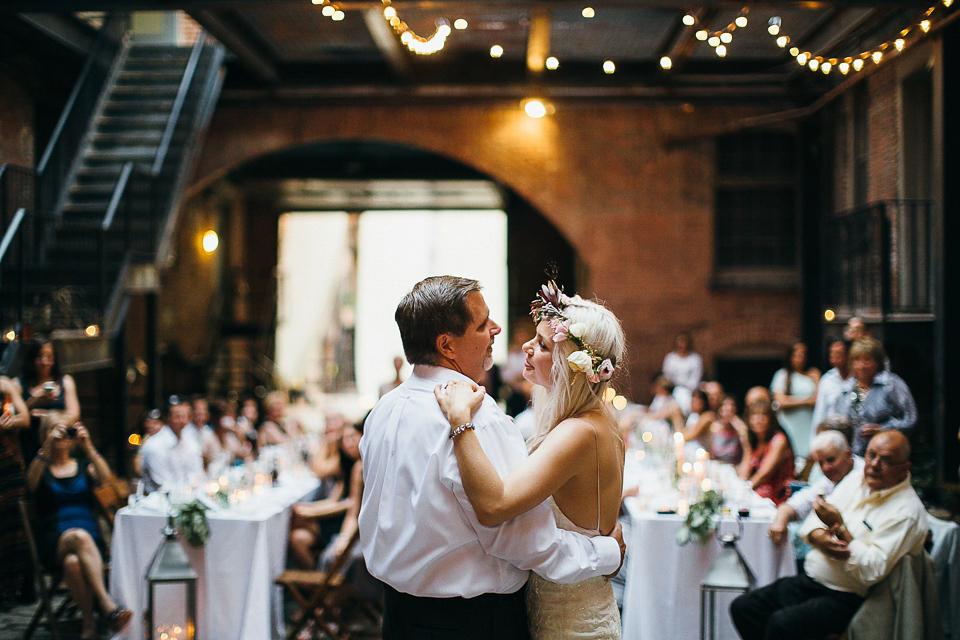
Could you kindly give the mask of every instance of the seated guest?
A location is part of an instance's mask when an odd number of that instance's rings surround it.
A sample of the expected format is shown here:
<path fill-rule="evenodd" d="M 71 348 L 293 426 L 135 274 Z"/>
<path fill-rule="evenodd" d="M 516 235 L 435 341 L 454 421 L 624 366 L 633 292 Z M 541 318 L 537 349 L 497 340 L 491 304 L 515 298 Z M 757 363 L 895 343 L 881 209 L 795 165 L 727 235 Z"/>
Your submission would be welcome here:
<path fill-rule="evenodd" d="M 340 465 L 340 444 L 345 421 L 343 414 L 335 411 L 328 411 L 325 416 L 325 427 L 319 450 L 311 458 L 311 467 L 315 475 L 322 480 L 335 476 L 339 473 Z M 331 486 L 323 487 L 324 492 L 323 498 L 331 490 Z"/>
<path fill-rule="evenodd" d="M 304 435 L 296 421 L 287 415 L 287 394 L 282 391 L 274 391 L 266 395 L 264 403 L 266 416 L 263 422 L 258 429 L 258 447 L 283 444 L 291 439 Z"/>
<path fill-rule="evenodd" d="M 762 386 L 756 386 L 751 388 L 746 392 L 744 402 L 745 409 L 757 402 L 764 401 L 772 404 L 773 398 L 769 389 Z"/>
<path fill-rule="evenodd" d="M 37 540 L 41 558 L 48 567 L 60 567 L 69 592 L 80 610 L 82 619 L 80 638 L 92 640 L 97 637 L 93 606 L 98 605 L 108 629 L 116 633 L 124 628 L 132 616 L 131 611 L 119 606 L 109 595 L 103 577 L 103 552 L 105 548 L 93 511 L 94 499 L 93 488 L 112 475 L 106 462 L 93 446 L 86 428 L 79 421 L 69 428 L 57 413 L 44 416 L 41 426 L 43 444 L 28 468 L 26 479 L 28 488 L 33 494 L 39 517 Z M 74 458 L 77 451 L 82 455 Z"/>
<path fill-rule="evenodd" d="M 684 415 L 679 403 L 673 395 L 675 386 L 665 375 L 658 374 L 652 380 L 651 389 L 654 395 L 644 419 L 653 420 L 662 420 L 668 422 L 674 431 L 682 431 L 684 426 Z"/>
<path fill-rule="evenodd" d="M 191 409 L 189 404 L 174 396 L 173 403 L 167 409 L 166 424 L 140 448 L 142 475 L 145 491 L 150 493 L 165 485 L 190 484 L 193 477 L 203 473 L 203 462 L 199 442 L 184 430 L 190 421 Z"/>
<path fill-rule="evenodd" d="M 710 424 L 708 452 L 711 458 L 726 463 L 735 465 L 740 463 L 747 445 L 747 428 L 737 414 L 736 400 L 731 396 L 725 396 L 721 401 L 716 419 Z"/>
<path fill-rule="evenodd" d="M 853 424 L 854 436 L 852 443 L 854 454 L 863 455 L 870 438 L 880 430 L 896 429 L 909 435 L 917 419 L 917 411 L 914 399 L 905 381 L 898 376 L 884 369 L 886 355 L 880 341 L 867 337 L 856 341 L 852 346 L 849 353 L 852 375 L 843 382 L 843 392 L 839 397 L 835 412 L 848 417 Z"/>
<path fill-rule="evenodd" d="M 143 446 L 147 441 L 151 437 L 157 433 L 162 429 L 163 425 L 162 415 L 160 409 L 151 409 L 141 413 L 139 430 L 140 442 L 139 441 L 140 448 L 134 458 L 133 465 L 135 473 L 142 476 L 142 460 L 141 455 Z"/>
<path fill-rule="evenodd" d="M 683 434 L 686 442 L 697 440 L 705 449 L 709 449 L 710 442 L 710 435 L 709 430 L 712 423 L 717 420 L 717 414 L 709 408 L 707 393 L 700 389 L 694 389 L 691 395 L 691 411 L 686 418 Z"/>
<path fill-rule="evenodd" d="M 901 432 L 883 431 L 874 436 L 867 447 L 863 471 L 852 470 L 836 487 L 827 500 L 818 497 L 799 532 L 813 547 L 805 562 L 806 574 L 779 579 L 774 583 L 738 597 L 731 606 L 733 622 L 743 640 L 820 638 L 844 631 L 872 586 L 885 578 L 902 557 L 922 548 L 928 529 L 925 508 L 910 483 L 909 443 Z"/>
<path fill-rule="evenodd" d="M 259 428 L 262 421 L 259 401 L 255 395 L 247 395 L 243 397 L 240 404 L 239 414 L 236 418 L 236 426 L 238 437 L 241 437 L 249 442 L 253 448 L 254 456 L 258 456 L 258 448 Z"/>
<path fill-rule="evenodd" d="M 360 497 L 362 493 L 362 466 L 360 462 L 359 443 L 363 427 L 362 423 L 343 427 L 339 445 L 339 468 L 336 475 L 336 484 L 325 499 L 312 502 L 295 504 L 293 508 L 294 517 L 291 527 L 289 548 L 294 561 L 300 568 L 311 569 L 316 567 L 318 551 L 324 549 L 336 532 L 341 531 L 345 515 Z M 341 543 L 346 543 L 348 536 Z"/>
<path fill-rule="evenodd" d="M 209 420 L 209 425 L 201 430 L 201 447 L 205 464 L 216 463 L 223 465 L 231 465 L 237 460 L 243 460 L 251 456 L 252 450 L 250 443 L 245 440 L 242 443 L 235 433 L 235 419 L 229 414 L 230 408 L 225 401 L 218 401 L 210 405 L 208 410 Z"/>
<path fill-rule="evenodd" d="M 779 506 L 788 496 L 788 482 L 794 477 L 794 454 L 788 437 L 777 420 L 770 403 L 760 401 L 748 406 L 746 417 L 749 430 L 743 458 L 738 468 L 739 477 L 749 480 L 754 491 L 764 497 L 769 498 Z"/>
<path fill-rule="evenodd" d="M 716 412 L 719 408 L 720 403 L 725 396 L 723 385 L 717 381 L 706 381 L 701 383 L 700 388 L 707 394 L 709 410 Z"/>
<path fill-rule="evenodd" d="M 828 496 L 839 482 L 852 470 L 863 470 L 863 458 L 853 456 L 849 443 L 841 432 L 834 430 L 825 430 L 817 435 L 812 442 L 810 459 L 818 463 L 823 475 L 815 482 L 791 495 L 786 502 L 780 504 L 768 531 L 769 536 L 777 545 L 785 541 L 788 523 L 804 520 L 812 510 L 814 500 L 819 496 Z M 801 567 L 809 548 L 801 541 L 797 546 L 798 567 Z"/>

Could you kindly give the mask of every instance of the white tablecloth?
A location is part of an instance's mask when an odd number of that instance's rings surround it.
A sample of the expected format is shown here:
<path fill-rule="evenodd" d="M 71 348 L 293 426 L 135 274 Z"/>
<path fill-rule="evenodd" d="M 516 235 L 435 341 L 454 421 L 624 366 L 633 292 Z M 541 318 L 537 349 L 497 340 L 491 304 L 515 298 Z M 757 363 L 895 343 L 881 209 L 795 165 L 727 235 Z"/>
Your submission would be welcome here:
<path fill-rule="evenodd" d="M 626 541 L 628 548 L 622 622 L 624 640 L 695 640 L 700 637 L 700 583 L 709 571 L 721 547 L 714 536 L 704 547 L 694 540 L 681 547 L 675 541 L 676 532 L 684 523 L 684 516 L 673 514 L 657 514 L 656 509 L 676 506 L 676 498 L 669 498 L 670 490 L 661 484 L 666 476 L 661 469 L 637 464 L 633 452 L 629 452 L 625 472 L 625 486 L 640 485 L 640 498 L 626 498 L 625 503 L 630 519 L 630 530 Z M 772 503 L 764 509 L 762 499 L 751 492 L 750 496 L 737 495 L 737 500 L 730 500 L 733 513 L 742 505 L 735 502 L 748 500 L 754 517 L 743 518 L 744 532 L 737 545 L 756 578 L 758 587 L 767 584 L 778 578 L 796 574 L 793 542 L 777 546 L 766 535 L 772 517 Z M 738 636 L 729 620 L 729 596 L 717 595 L 717 638 L 737 640 Z M 723 516 L 721 533 L 737 533 L 736 516 Z M 710 474 L 717 480 L 734 483 L 726 478 L 731 470 L 716 468 Z M 730 489 L 731 496 L 737 494 L 739 487 Z"/>
<path fill-rule="evenodd" d="M 197 637 L 206 640 L 264 640 L 283 637 L 282 591 L 272 582 L 284 569 L 291 504 L 311 496 L 318 484 L 316 480 L 302 478 L 286 482 L 231 508 L 207 513 L 211 534 L 204 548 L 194 549 L 183 543 L 192 567 L 197 573 Z M 147 603 L 146 570 L 163 537 L 162 532 L 167 519 L 163 512 L 139 504 L 136 508 L 124 508 L 117 512 L 111 550 L 111 596 L 133 611 L 132 623 L 118 638 L 136 640 L 143 638 L 142 620 Z"/>

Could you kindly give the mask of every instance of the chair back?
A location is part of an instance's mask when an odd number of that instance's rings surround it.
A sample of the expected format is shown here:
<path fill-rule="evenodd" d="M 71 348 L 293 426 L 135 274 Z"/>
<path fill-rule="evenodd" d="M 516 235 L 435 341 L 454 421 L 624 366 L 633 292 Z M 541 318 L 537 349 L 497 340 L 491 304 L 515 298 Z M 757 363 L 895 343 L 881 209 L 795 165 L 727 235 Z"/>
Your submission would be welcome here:
<path fill-rule="evenodd" d="M 107 522 L 111 533 L 114 525 L 116 511 L 126 505 L 130 492 L 129 487 L 125 481 L 112 475 L 105 479 L 101 484 L 93 489 L 94 495 L 101 514 Z"/>

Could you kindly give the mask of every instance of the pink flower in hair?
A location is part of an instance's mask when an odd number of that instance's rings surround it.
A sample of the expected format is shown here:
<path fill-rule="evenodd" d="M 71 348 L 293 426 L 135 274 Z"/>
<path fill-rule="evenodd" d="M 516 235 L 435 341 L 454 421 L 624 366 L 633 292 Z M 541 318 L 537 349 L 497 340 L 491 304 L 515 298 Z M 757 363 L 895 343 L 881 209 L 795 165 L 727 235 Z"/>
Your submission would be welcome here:
<path fill-rule="evenodd" d="M 565 341 L 569 335 L 568 331 L 570 323 L 570 320 L 563 321 L 557 318 L 555 318 L 550 320 L 549 324 L 554 332 L 553 341 L 557 343 Z"/>
<path fill-rule="evenodd" d="M 595 372 L 591 371 L 585 374 L 588 381 L 595 384 L 600 382 L 601 380 L 600 376 Z"/>
<path fill-rule="evenodd" d="M 615 368 L 610 359 L 604 359 L 599 368 L 598 375 L 599 380 L 605 381 L 610 379 L 614 372 Z"/>

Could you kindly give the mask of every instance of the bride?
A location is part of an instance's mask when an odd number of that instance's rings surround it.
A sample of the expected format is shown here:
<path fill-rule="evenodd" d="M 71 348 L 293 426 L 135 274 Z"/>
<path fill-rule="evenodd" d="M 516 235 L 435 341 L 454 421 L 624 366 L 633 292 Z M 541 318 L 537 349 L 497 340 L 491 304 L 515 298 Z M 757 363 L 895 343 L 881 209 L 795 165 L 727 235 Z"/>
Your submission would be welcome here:
<path fill-rule="evenodd" d="M 624 355 L 624 334 L 616 317 L 605 306 L 567 295 L 552 280 L 544 286 L 531 306 L 537 335 L 522 346 L 526 356 L 523 377 L 535 385 L 533 395 L 537 429 L 528 442 L 529 458 L 502 479 L 485 455 L 473 431 L 455 428 L 468 422 L 482 400 L 485 389 L 468 382 L 453 382 L 434 391 L 453 431 L 457 431 L 454 448 L 466 493 L 484 526 L 497 525 L 549 500 L 559 527 L 592 536 L 609 534 L 615 528 L 621 497 L 624 456 L 624 446 L 616 422 L 602 400 L 610 379 Z M 601 575 L 572 585 L 555 584 L 532 572 L 527 587 L 528 619 L 534 640 L 585 638 L 620 639 L 620 618 L 609 579 Z"/>

